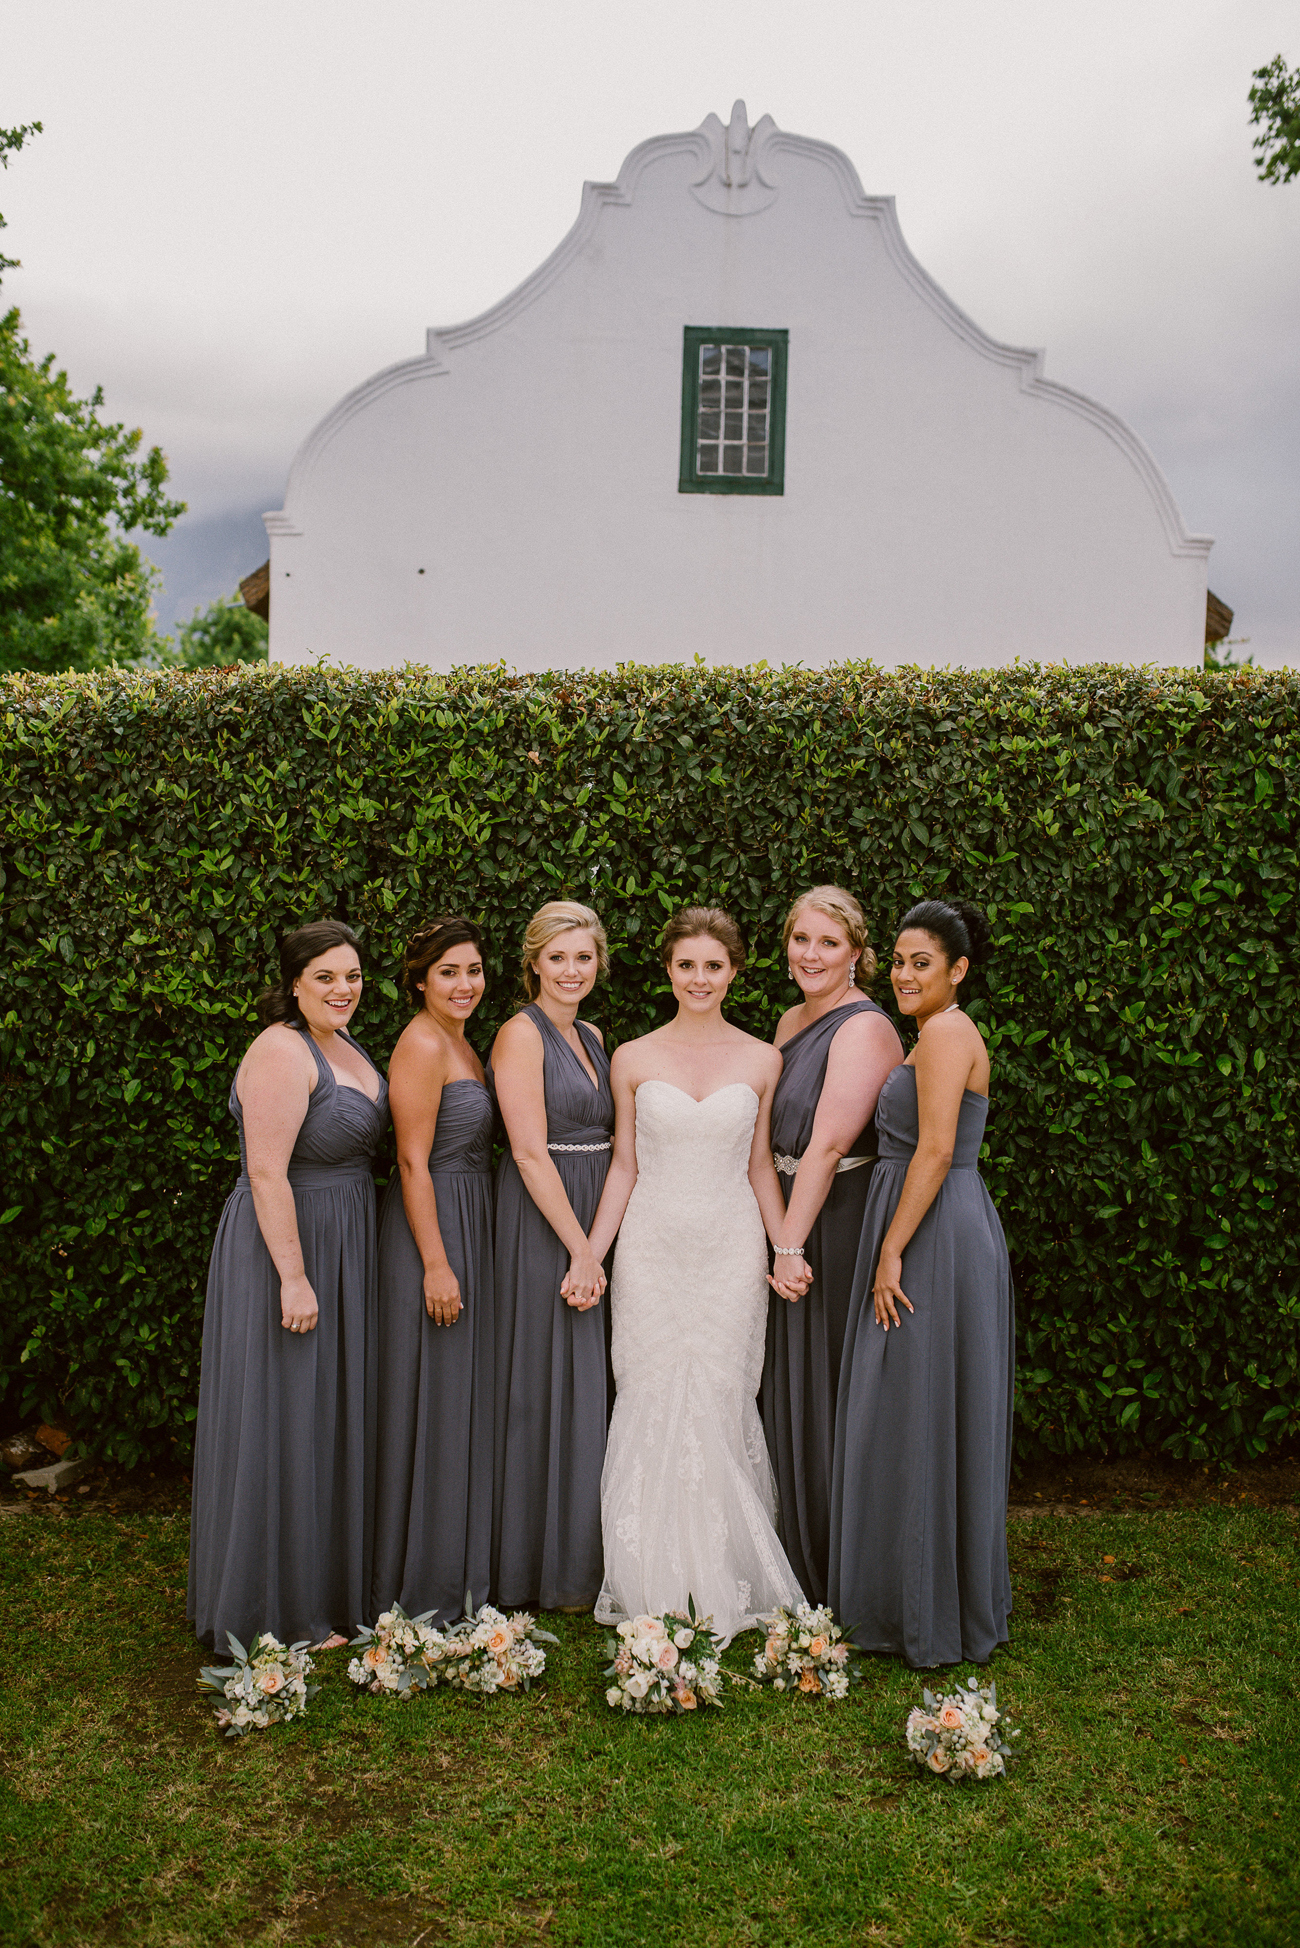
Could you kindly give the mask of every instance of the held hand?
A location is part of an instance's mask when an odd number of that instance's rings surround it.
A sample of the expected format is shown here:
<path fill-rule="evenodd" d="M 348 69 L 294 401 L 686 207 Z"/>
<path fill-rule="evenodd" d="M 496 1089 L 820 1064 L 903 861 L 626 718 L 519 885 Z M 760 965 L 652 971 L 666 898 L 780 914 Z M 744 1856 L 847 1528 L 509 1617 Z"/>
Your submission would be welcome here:
<path fill-rule="evenodd" d="M 296 1333 L 304 1333 L 315 1329 L 318 1321 L 318 1308 L 316 1296 L 305 1274 L 281 1282 L 281 1322 L 284 1329 Z"/>
<path fill-rule="evenodd" d="M 458 1281 L 449 1264 L 445 1263 L 425 1271 L 423 1283 L 424 1302 L 428 1316 L 439 1326 L 450 1326 L 456 1323 L 462 1308 L 462 1301 Z"/>
<path fill-rule="evenodd" d="M 774 1291 L 791 1303 L 795 1303 L 807 1292 L 813 1281 L 813 1272 L 804 1258 L 782 1255 L 776 1262 L 773 1274 L 769 1275 L 768 1281 Z"/>
<path fill-rule="evenodd" d="M 914 1308 L 901 1289 L 901 1253 L 882 1246 L 873 1287 L 874 1318 L 887 1332 L 891 1322 L 895 1326 L 902 1324 L 896 1307 L 900 1304 L 913 1314 Z"/>
<path fill-rule="evenodd" d="M 561 1294 L 570 1306 L 578 1310 L 587 1310 L 598 1303 L 606 1287 L 605 1274 L 599 1262 L 588 1252 L 574 1254 L 567 1273 L 561 1285 Z"/>

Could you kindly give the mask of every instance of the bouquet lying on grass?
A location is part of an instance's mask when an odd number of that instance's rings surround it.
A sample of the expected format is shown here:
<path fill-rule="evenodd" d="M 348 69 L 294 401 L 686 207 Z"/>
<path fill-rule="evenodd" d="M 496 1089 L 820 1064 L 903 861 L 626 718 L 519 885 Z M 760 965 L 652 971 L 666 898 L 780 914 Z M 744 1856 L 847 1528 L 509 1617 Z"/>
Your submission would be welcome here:
<path fill-rule="evenodd" d="M 688 1612 L 671 1612 L 661 1616 L 640 1615 L 618 1623 L 617 1634 L 606 1641 L 612 1661 L 604 1674 L 613 1681 L 605 1693 L 608 1706 L 639 1714 L 685 1713 L 704 1705 L 721 1706 L 721 1684 L 718 1641 L 712 1629 L 712 1618 L 698 1618 L 688 1597 Z"/>
<path fill-rule="evenodd" d="M 203 1668 L 198 1679 L 199 1688 L 226 1701 L 215 1707 L 218 1724 L 229 1737 L 242 1736 L 254 1727 L 261 1728 L 304 1715 L 308 1702 L 321 1688 L 306 1681 L 313 1668 L 306 1639 L 287 1647 L 269 1635 L 256 1636 L 249 1651 L 228 1631 L 232 1665 Z"/>
<path fill-rule="evenodd" d="M 763 1650 L 755 1655 L 752 1668 L 759 1679 L 770 1683 L 775 1690 L 818 1696 L 829 1703 L 846 1697 L 850 1684 L 861 1677 L 861 1667 L 852 1659 L 851 1650 L 829 1607 L 816 1608 L 803 1601 L 792 1610 L 783 1606 L 766 1618 L 767 1636 Z"/>
<path fill-rule="evenodd" d="M 923 1691 L 924 1706 L 912 1709 L 906 1723 L 906 1742 L 915 1762 L 955 1783 L 968 1778 L 985 1779 L 1004 1774 L 1007 1762 L 1017 1756 L 1008 1740 L 1020 1737 L 1019 1730 L 1012 1730 L 996 1702 L 996 1684 L 980 1688 L 973 1677 L 953 1694 L 936 1697 L 927 1689 Z"/>
<path fill-rule="evenodd" d="M 526 1690 L 544 1673 L 546 1660 L 543 1644 L 556 1644 L 558 1639 L 537 1627 L 534 1617 L 522 1612 L 509 1617 L 486 1604 L 475 1614 L 467 1591 L 465 1617 L 444 1631 L 431 1624 L 432 1611 L 410 1619 L 397 1604 L 380 1615 L 373 1630 L 363 1627 L 349 1646 L 362 1652 L 349 1663 L 347 1675 L 353 1683 L 373 1693 L 391 1692 L 408 1701 L 418 1692 L 441 1684 L 486 1695 L 501 1690 Z"/>

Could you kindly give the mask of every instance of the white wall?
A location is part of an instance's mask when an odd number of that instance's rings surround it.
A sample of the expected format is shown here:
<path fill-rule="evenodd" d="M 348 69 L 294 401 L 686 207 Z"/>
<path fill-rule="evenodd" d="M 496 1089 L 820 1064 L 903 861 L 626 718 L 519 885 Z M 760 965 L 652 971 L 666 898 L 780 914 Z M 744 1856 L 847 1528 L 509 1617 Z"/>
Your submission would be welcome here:
<path fill-rule="evenodd" d="M 656 138 L 631 153 L 615 185 L 586 185 L 576 227 L 532 278 L 481 319 L 429 334 L 427 355 L 387 369 L 348 396 L 304 443 L 291 472 L 284 510 L 265 517 L 272 540 L 272 659 L 379 667 L 415 660 L 441 668 L 499 659 L 522 670 L 705 658 L 709 663 L 873 661 L 980 667 L 1022 659 L 1200 665 L 1209 539 L 1188 536 L 1162 476 L 1141 441 L 1103 408 L 1039 377 L 1041 356 L 990 341 L 936 287 L 906 251 L 890 199 L 865 198 L 849 161 L 835 148 L 784 134 L 766 117 L 750 135 L 739 103 L 728 130 L 713 115 L 694 133 Z M 789 329 L 785 491 L 782 497 L 677 493 L 684 325 Z"/>

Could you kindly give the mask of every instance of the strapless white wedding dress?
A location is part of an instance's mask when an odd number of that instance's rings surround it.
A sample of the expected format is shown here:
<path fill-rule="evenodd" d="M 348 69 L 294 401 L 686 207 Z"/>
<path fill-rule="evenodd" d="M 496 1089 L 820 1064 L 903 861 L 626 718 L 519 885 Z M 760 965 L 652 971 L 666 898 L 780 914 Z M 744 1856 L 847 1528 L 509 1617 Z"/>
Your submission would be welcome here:
<path fill-rule="evenodd" d="M 617 1393 L 602 1475 L 604 1584 L 594 1615 L 602 1622 L 685 1607 L 689 1596 L 726 1641 L 782 1603 L 796 1603 L 803 1596 L 775 1533 L 775 1485 L 756 1402 L 764 1358 L 768 1291 L 765 1231 L 747 1173 L 759 1098 L 747 1084 L 728 1084 L 700 1102 L 667 1082 L 650 1080 L 635 1092 L 637 1179 L 618 1238 L 612 1286 L 612 1354 Z"/>

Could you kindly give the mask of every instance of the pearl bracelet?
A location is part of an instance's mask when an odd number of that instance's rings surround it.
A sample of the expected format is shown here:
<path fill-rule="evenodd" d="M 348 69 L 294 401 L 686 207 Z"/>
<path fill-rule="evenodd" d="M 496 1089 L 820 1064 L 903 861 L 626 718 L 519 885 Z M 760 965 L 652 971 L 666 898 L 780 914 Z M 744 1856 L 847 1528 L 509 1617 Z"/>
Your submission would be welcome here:
<path fill-rule="evenodd" d="M 797 1246 L 773 1246 L 773 1255 L 791 1255 L 804 1256 L 804 1245 Z"/>

